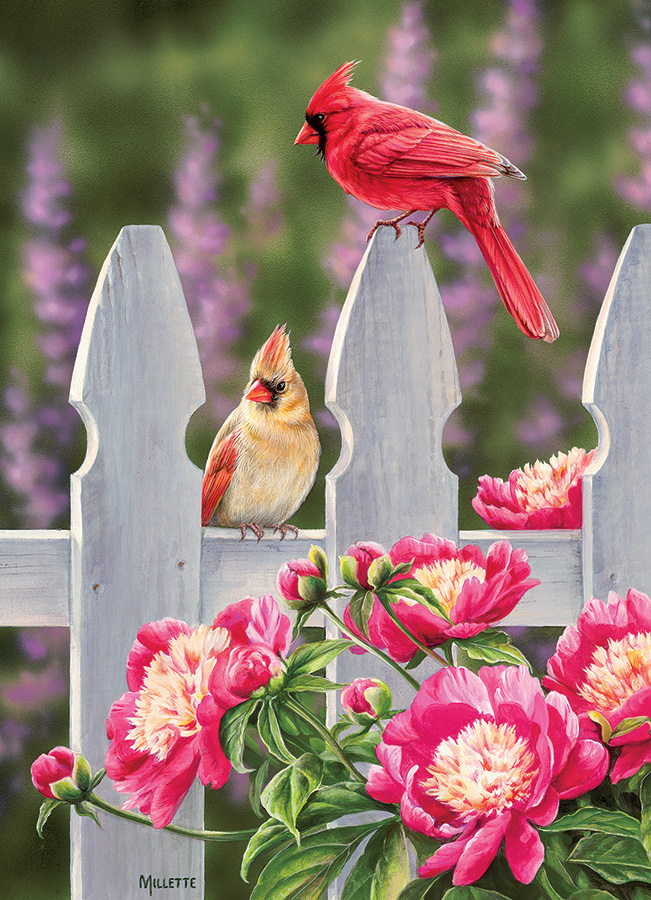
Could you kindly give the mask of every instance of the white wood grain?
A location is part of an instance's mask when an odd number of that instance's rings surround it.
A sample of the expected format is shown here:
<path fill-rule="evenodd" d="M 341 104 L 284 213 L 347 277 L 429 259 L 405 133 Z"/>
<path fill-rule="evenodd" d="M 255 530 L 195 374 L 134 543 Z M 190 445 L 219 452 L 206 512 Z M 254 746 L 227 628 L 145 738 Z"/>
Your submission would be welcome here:
<path fill-rule="evenodd" d="M 47 531 L 43 530 L 5 531 L 0 531 L 0 626 L 57 626 L 69 624 L 69 592 L 70 536 L 68 531 L 60 530 Z"/>
<path fill-rule="evenodd" d="M 112 702 L 126 690 L 125 662 L 140 625 L 169 615 L 198 624 L 201 534 L 200 521 L 201 472 L 186 458 L 185 433 L 190 415 L 205 399 L 196 344 L 177 274 L 164 235 L 159 227 L 136 226 L 122 229 L 104 265 L 89 308 L 72 379 L 70 398 L 84 419 L 88 433 L 87 457 L 71 482 L 71 746 L 82 748 L 94 770 L 102 765 L 107 746 L 104 721 Z M 72 900 L 143 900 L 140 876 L 195 878 L 198 888 L 177 888 L 173 896 L 198 900 L 203 896 L 203 844 L 103 816 L 102 831 L 89 820 L 72 816 Z M 202 827 L 203 792 L 194 788 L 176 818 L 180 823 Z M 104 782 L 101 793 L 118 803 L 125 801 Z"/>
<path fill-rule="evenodd" d="M 597 423 L 599 434 L 599 450 L 583 480 L 584 579 L 586 596 L 596 596 L 605 600 L 610 589 L 622 595 L 631 587 L 651 594 L 651 550 L 649 540 L 649 525 L 651 505 L 651 368 L 649 350 L 651 346 L 651 225 L 640 225 L 633 229 L 619 259 L 595 327 L 584 378 L 583 401 Z"/>
<path fill-rule="evenodd" d="M 306 558 L 312 545 L 325 546 L 325 530 L 301 530 L 296 539 L 290 536 L 281 541 L 269 531 L 258 545 L 254 536 L 248 536 L 244 541 L 240 541 L 239 530 L 207 527 L 203 531 L 201 562 L 201 617 L 203 622 L 210 623 L 218 613 L 229 604 L 250 596 L 257 597 L 270 592 L 278 602 L 282 612 L 288 615 L 293 615 L 283 606 L 280 595 L 276 588 L 276 575 L 282 564 L 295 558 Z M 313 615 L 309 625 L 321 625 L 321 619 Z"/>

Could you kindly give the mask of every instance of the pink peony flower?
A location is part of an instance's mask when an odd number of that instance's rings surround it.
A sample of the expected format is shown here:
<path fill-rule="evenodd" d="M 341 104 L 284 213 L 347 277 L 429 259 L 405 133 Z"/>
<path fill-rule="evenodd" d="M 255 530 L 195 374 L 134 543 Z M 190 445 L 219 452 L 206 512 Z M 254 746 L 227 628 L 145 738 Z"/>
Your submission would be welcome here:
<path fill-rule="evenodd" d="M 388 686 L 381 680 L 374 678 L 358 678 L 340 691 L 340 700 L 343 708 L 351 720 L 363 725 L 371 724 L 390 710 L 392 705 L 392 695 Z"/>
<path fill-rule="evenodd" d="M 401 598 L 392 603 L 393 611 L 419 641 L 429 647 L 437 646 L 450 638 L 467 638 L 475 635 L 509 614 L 527 590 L 539 584 L 539 580 L 529 578 L 530 570 L 525 552 L 520 549 L 513 549 L 507 541 L 496 542 L 490 547 L 486 558 L 477 546 L 471 544 L 459 549 L 454 542 L 425 533 L 421 541 L 409 536 L 399 540 L 389 552 L 393 565 L 414 561 L 407 575 L 431 588 L 449 616 L 449 621 L 416 600 Z M 395 661 L 406 662 L 416 654 L 418 648 L 398 627 L 380 604 L 376 601 L 368 623 L 369 637 L 373 645 L 386 650 Z M 343 615 L 347 626 L 359 634 L 353 623 L 348 608 Z"/>
<path fill-rule="evenodd" d="M 125 809 L 137 808 L 150 817 L 155 827 L 162 828 L 171 821 L 197 775 L 204 785 L 219 789 L 228 779 L 232 767 L 219 742 L 220 722 L 226 710 L 248 698 L 252 691 L 266 684 L 283 663 L 278 654 L 286 653 L 291 639 L 291 622 L 281 614 L 270 594 L 257 599 L 246 598 L 228 607 L 216 617 L 212 626 L 204 625 L 191 629 L 186 623 L 170 618 L 144 625 L 139 631 L 127 661 L 127 683 L 130 690 L 112 705 L 106 724 L 110 744 L 104 765 L 117 790 L 131 795 L 123 805 Z"/>
<path fill-rule="evenodd" d="M 55 795 L 52 790 L 53 785 L 62 780 L 72 778 L 76 755 L 70 748 L 58 746 L 51 750 L 49 754 L 41 754 L 34 762 L 31 767 L 31 775 L 33 784 L 44 797 L 55 800 Z"/>
<path fill-rule="evenodd" d="M 597 728 L 589 721 L 587 713 L 598 712 L 613 730 L 625 719 L 651 715 L 651 598 L 631 588 L 624 599 L 611 591 L 607 604 L 595 598 L 586 601 L 576 626 L 568 626 L 559 639 L 556 652 L 548 664 L 548 674 L 543 681 L 545 686 L 566 696 L 573 709 L 581 718 L 587 730 Z M 612 771 L 611 777 L 614 783 L 634 774 L 646 763 L 651 761 L 651 729 L 648 722 L 627 733 L 613 736 L 609 743 L 622 748 Z"/>
<path fill-rule="evenodd" d="M 485 873 L 504 839 L 506 857 L 516 879 L 525 884 L 533 879 L 544 858 L 544 848 L 534 825 L 548 825 L 556 816 L 560 798 L 573 798 L 600 784 L 608 768 L 608 752 L 601 742 L 579 734 L 579 723 L 566 698 L 556 692 L 544 697 L 539 682 L 523 667 L 483 667 L 477 675 L 462 667 L 440 670 L 423 684 L 409 709 L 391 719 L 376 750 L 380 764 L 371 767 L 366 791 L 381 802 L 400 804 L 401 817 L 408 828 L 447 841 L 419 868 L 419 875 L 427 879 L 454 867 L 453 885 L 471 884 Z"/>
<path fill-rule="evenodd" d="M 568 454 L 562 453 L 552 456 L 548 464 L 537 461 L 534 465 L 526 464 L 523 469 L 517 469 L 511 472 L 507 483 L 487 475 L 480 477 L 478 493 L 472 501 L 473 509 L 494 529 L 537 529 L 582 528 L 582 475 L 592 460 L 596 450 L 587 451 L 574 447 Z"/>

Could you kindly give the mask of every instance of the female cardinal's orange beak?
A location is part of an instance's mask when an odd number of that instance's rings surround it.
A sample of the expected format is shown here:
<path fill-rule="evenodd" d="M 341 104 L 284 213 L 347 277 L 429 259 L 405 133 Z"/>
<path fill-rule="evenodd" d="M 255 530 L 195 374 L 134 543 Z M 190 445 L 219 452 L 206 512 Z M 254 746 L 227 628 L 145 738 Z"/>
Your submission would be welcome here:
<path fill-rule="evenodd" d="M 298 134 L 293 145 L 304 144 L 316 144 L 319 140 L 319 134 L 306 122 L 305 122 Z"/>
<path fill-rule="evenodd" d="M 273 398 L 270 390 L 260 382 L 258 378 L 251 386 L 245 395 L 245 399 L 260 403 L 267 403 L 271 402 Z"/>

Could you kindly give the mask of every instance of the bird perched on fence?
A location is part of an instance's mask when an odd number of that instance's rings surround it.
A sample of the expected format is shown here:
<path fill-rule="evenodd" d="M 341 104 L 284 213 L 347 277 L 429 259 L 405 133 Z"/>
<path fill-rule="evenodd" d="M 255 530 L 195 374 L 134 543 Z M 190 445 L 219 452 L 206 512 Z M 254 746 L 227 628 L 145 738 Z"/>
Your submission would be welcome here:
<path fill-rule="evenodd" d="M 419 247 L 423 244 L 425 227 L 437 209 L 449 209 L 473 235 L 487 263 L 504 304 L 522 331 L 531 338 L 553 342 L 558 336 L 558 328 L 546 303 L 502 227 L 494 203 L 492 178 L 503 175 L 524 179 L 524 175 L 502 155 L 439 121 L 414 110 L 380 100 L 349 85 L 355 61 L 341 66 L 316 90 L 307 107 L 306 120 L 294 144 L 315 144 L 330 174 L 347 193 L 378 209 L 406 210 L 392 219 L 378 221 L 369 234 L 368 240 L 380 225 L 394 226 L 398 238 L 401 232 L 399 222 L 417 211 L 428 211 L 428 216 L 418 225 Z"/>
<path fill-rule="evenodd" d="M 224 422 L 213 443 L 204 473 L 202 493 L 202 525 L 240 527 L 243 540 L 248 527 L 260 541 L 266 526 L 280 531 L 282 541 L 288 530 L 297 535 L 297 528 L 286 522 L 303 503 L 315 480 L 320 454 L 320 441 L 311 415 L 307 392 L 301 377 L 293 366 L 289 338 L 284 326 L 277 326 L 254 357 L 250 371 L 250 379 L 240 403 Z"/>

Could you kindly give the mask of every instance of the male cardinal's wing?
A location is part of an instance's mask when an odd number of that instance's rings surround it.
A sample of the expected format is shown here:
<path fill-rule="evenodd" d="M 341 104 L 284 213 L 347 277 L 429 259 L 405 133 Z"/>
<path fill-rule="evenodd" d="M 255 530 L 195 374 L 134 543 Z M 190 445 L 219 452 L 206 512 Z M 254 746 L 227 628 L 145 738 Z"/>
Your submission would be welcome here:
<path fill-rule="evenodd" d="M 424 117 L 424 124 L 407 124 L 403 127 L 396 127 L 396 123 L 378 121 L 365 126 L 351 153 L 351 160 L 358 169 L 391 177 L 448 177 L 471 176 L 495 177 L 501 175 L 510 175 L 524 179 L 521 172 L 504 157 L 477 141 L 435 120 Z"/>
<path fill-rule="evenodd" d="M 222 500 L 224 494 L 232 479 L 237 466 L 238 448 L 241 430 L 235 422 L 231 423 L 229 417 L 218 434 L 211 449 L 207 463 L 202 486 L 202 526 L 208 525 L 216 508 Z"/>

